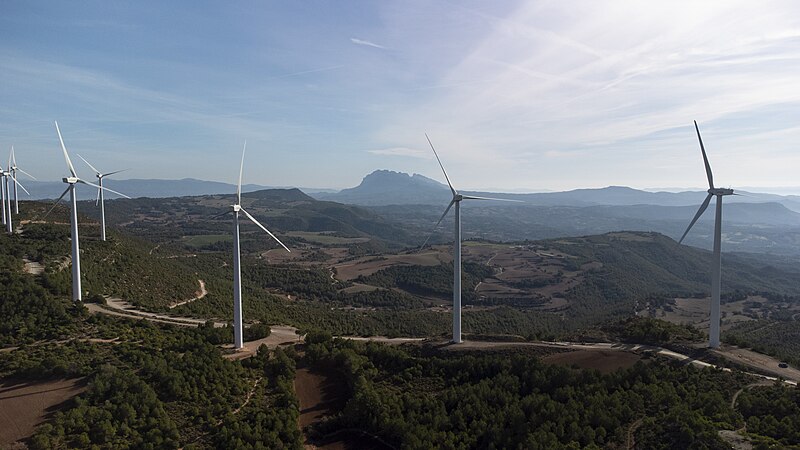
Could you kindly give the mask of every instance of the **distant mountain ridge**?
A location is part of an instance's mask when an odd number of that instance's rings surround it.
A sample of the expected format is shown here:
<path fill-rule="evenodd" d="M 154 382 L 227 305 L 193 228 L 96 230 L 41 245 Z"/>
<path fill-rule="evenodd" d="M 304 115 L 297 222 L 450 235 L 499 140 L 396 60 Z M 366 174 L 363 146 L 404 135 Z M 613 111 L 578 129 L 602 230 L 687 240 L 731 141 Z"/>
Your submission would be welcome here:
<path fill-rule="evenodd" d="M 176 180 L 152 179 L 130 179 L 120 180 L 109 178 L 104 181 L 104 186 L 135 198 L 144 197 L 159 198 L 223 194 L 233 194 L 236 190 L 236 185 L 228 183 L 187 178 Z M 61 182 L 21 181 L 31 194 L 29 197 L 20 191 L 20 200 L 28 200 L 55 199 L 64 191 L 65 185 Z M 89 186 L 78 186 L 77 190 L 79 200 L 91 200 L 96 198 L 96 189 Z M 252 184 L 245 184 L 241 187 L 243 192 L 249 192 L 267 189 L 273 189 L 277 187 Z M 322 189 L 301 188 L 305 192 L 333 191 Z M 107 192 L 105 198 L 118 198 L 115 194 Z M 85 181 L 96 182 L 94 178 L 87 177 Z"/>
<path fill-rule="evenodd" d="M 451 198 L 447 185 L 418 174 L 409 175 L 405 173 L 386 170 L 376 170 L 366 176 L 357 187 L 342 190 L 337 193 L 310 193 L 314 198 L 367 206 L 379 206 L 417 204 L 446 205 Z M 651 192 L 623 186 L 611 186 L 602 188 L 577 189 L 568 191 L 523 194 L 474 191 L 461 191 L 465 194 L 525 201 L 526 205 L 545 206 L 623 206 L 644 205 L 667 206 L 699 206 L 707 194 L 703 191 L 667 192 Z M 726 203 L 778 203 L 795 212 L 800 212 L 800 196 L 757 193 L 746 193 L 747 196 L 726 198 Z"/>

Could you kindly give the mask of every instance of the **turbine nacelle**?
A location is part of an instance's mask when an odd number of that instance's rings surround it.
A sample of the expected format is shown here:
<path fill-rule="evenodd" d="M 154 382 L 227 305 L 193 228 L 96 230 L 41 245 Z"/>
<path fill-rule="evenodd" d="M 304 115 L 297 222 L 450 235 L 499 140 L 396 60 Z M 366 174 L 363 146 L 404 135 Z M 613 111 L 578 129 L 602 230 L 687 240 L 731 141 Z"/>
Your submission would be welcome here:
<path fill-rule="evenodd" d="M 79 182 L 80 180 L 79 178 L 75 177 L 64 177 L 66 178 L 62 178 L 62 182 L 70 184 L 75 184 Z"/>
<path fill-rule="evenodd" d="M 707 189 L 709 190 L 707 192 L 711 195 L 722 196 L 731 195 L 735 195 L 733 189 L 725 188 L 715 188 L 711 189 Z"/>
<path fill-rule="evenodd" d="M 234 212 L 238 212 L 242 209 L 241 206 L 242 205 L 236 204 L 235 205 L 231 205 L 233 213 Z"/>

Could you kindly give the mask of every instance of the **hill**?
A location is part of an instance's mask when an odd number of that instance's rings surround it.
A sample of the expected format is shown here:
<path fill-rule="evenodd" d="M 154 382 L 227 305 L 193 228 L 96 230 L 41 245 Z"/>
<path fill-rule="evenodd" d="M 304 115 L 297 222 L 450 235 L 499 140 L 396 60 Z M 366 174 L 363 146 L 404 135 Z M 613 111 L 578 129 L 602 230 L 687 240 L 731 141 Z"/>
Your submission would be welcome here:
<path fill-rule="evenodd" d="M 620 230 L 654 231 L 679 239 L 699 206 L 616 205 L 572 206 L 536 206 L 525 203 L 506 205 L 500 203 L 466 202 L 462 207 L 462 232 L 465 239 L 485 239 L 499 241 L 531 240 L 607 233 Z M 800 214 L 777 203 L 731 203 L 724 206 L 723 251 L 763 253 L 800 257 Z M 398 205 L 370 207 L 377 213 L 396 223 L 428 231 L 441 215 L 444 205 Z M 685 244 L 711 249 L 714 216 L 712 206 L 701 218 L 686 239 Z M 439 232 L 432 237 L 432 242 L 442 242 L 451 240 L 452 213 L 443 222 Z"/>
<path fill-rule="evenodd" d="M 363 241 L 375 241 L 374 245 L 402 245 L 413 240 L 407 230 L 384 219 L 374 212 L 358 206 L 316 200 L 297 189 L 270 189 L 244 193 L 242 197 L 242 206 L 259 221 L 288 242 L 303 240 L 302 236 L 296 234 L 287 238 L 284 233 L 320 233 L 345 238 L 359 238 Z M 159 242 L 187 238 L 200 249 L 217 249 L 230 239 L 230 217 L 223 215 L 233 202 L 233 194 L 185 197 L 124 199 L 111 201 L 106 204 L 106 212 L 108 223 L 122 227 L 130 232 Z M 270 239 L 251 239 L 250 226 L 248 221 L 243 226 L 243 243 L 252 243 L 264 249 L 272 248 Z M 78 207 L 94 218 L 99 217 L 99 212 L 92 202 L 84 202 Z"/>
<path fill-rule="evenodd" d="M 198 276 L 179 259 L 158 257 L 150 252 L 154 244 L 139 238 L 110 229 L 106 243 L 99 240 L 99 225 L 81 214 L 79 221 L 81 252 L 82 286 L 87 300 L 94 294 L 121 297 L 140 307 L 161 310 L 173 303 L 193 297 L 198 287 Z M 17 238 L 9 242 L 19 256 L 38 263 L 45 268 L 41 276 L 43 286 L 56 295 L 66 295 L 71 292 L 70 253 L 70 226 L 62 219 L 68 214 L 65 208 L 55 210 L 51 216 L 56 223 L 39 223 L 25 220 L 19 228 Z M 47 205 L 24 203 L 21 212 L 25 218 L 41 215 Z"/>
<path fill-rule="evenodd" d="M 175 197 L 221 194 L 229 194 L 236 191 L 236 185 L 227 183 L 187 178 L 176 180 L 152 179 L 123 179 L 109 178 L 103 181 L 105 186 L 134 198 L 143 197 L 156 198 Z M 25 186 L 32 195 L 26 197 L 23 193 L 21 198 L 37 200 L 57 198 L 65 189 L 63 182 L 23 181 Z M 94 200 L 97 193 L 95 189 L 84 185 L 77 190 L 80 200 Z M 247 192 L 273 188 L 254 184 L 246 184 L 242 186 L 243 192 Z M 324 192 L 329 191 L 324 189 L 303 189 L 309 192 Z M 115 194 L 107 192 L 105 198 L 118 198 Z M 87 181 L 95 182 L 94 176 L 86 176 Z"/>
<path fill-rule="evenodd" d="M 446 185 L 418 174 L 409 175 L 405 173 L 386 170 L 377 170 L 364 177 L 358 186 L 342 190 L 337 193 L 324 192 L 312 194 L 315 198 L 368 206 L 405 205 L 436 205 L 445 204 L 451 199 Z M 525 202 L 526 205 L 576 207 L 604 205 L 609 206 L 651 205 L 660 206 L 699 206 L 707 194 L 706 191 L 662 192 L 651 192 L 623 186 L 609 186 L 601 188 L 579 189 L 560 192 L 528 193 L 522 194 L 464 190 L 463 194 L 519 200 Z M 725 203 L 778 203 L 795 212 L 800 212 L 800 196 L 789 195 L 785 196 L 772 194 L 737 191 L 748 196 L 727 198 Z M 504 203 L 492 203 L 499 206 Z"/>

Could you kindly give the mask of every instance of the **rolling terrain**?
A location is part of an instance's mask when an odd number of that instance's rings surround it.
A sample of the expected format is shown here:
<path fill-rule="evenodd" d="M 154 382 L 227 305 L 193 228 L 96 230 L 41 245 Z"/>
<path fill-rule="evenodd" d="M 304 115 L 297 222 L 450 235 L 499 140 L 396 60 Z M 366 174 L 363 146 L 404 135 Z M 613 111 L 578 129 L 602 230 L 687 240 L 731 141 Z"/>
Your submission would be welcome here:
<path fill-rule="evenodd" d="M 696 362 L 701 371 L 680 364 L 703 338 L 696 330 L 641 318 L 625 320 L 618 330 L 604 329 L 601 342 L 536 342 L 571 335 L 601 336 L 588 331 L 666 304 L 670 298 L 702 298 L 707 291 L 706 251 L 680 245 L 658 233 L 631 232 L 509 243 L 470 241 L 464 244 L 466 345 L 453 349 L 439 337 L 449 332 L 452 270 L 449 246 L 435 245 L 418 252 L 389 239 L 405 230 L 365 210 L 312 200 L 295 191 L 264 191 L 246 199 L 258 216 L 300 224 L 303 230 L 276 229 L 279 236 L 293 241 L 291 254 L 249 236 L 244 246 L 245 317 L 251 331 L 263 324 L 282 324 L 275 336 L 250 338 L 248 353 L 230 351 L 230 256 L 225 216 L 203 221 L 202 216 L 225 211 L 225 198 L 209 197 L 155 201 L 114 201 L 115 206 L 136 211 L 135 220 L 120 223 L 107 243 L 98 242 L 92 218 L 80 217 L 87 289 L 95 291 L 91 313 L 67 300 L 68 228 L 56 214 L 48 224 L 35 220 L 47 206 L 24 203 L 21 232 L 0 237 L 5 293 L 2 297 L 4 351 L 0 352 L 0 379 L 13 379 L 85 380 L 86 388 L 58 398 L 60 412 L 30 433 L 43 407 L 30 408 L 30 423 L 20 435 L 31 448 L 106 446 L 149 442 L 165 448 L 274 447 L 300 448 L 303 442 L 348 446 L 368 445 L 421 447 L 446 439 L 456 446 L 479 447 L 488 442 L 530 446 L 545 442 L 549 448 L 591 444 L 613 448 L 634 441 L 643 446 L 675 438 L 669 427 L 703 423 L 695 435 L 673 443 L 702 442 L 709 446 L 724 445 L 716 430 L 737 430 L 746 422 L 754 440 L 792 444 L 796 439 L 754 419 L 765 396 L 790 397 L 792 392 L 780 387 L 753 387 L 756 377 L 740 371 L 719 371 L 712 363 Z M 797 295 L 797 271 L 767 267 L 762 259 L 727 256 L 725 285 L 731 300 L 763 298 L 764 308 L 785 309 Z M 506 424 L 518 423 L 515 416 L 554 407 L 556 422 L 528 420 L 526 427 L 502 440 L 492 426 L 462 427 L 492 417 Z M 679 385 L 688 401 L 680 416 L 666 416 L 644 398 L 655 392 L 672 404 Z M 616 383 L 633 386 L 635 410 L 616 409 L 615 390 L 599 389 Z M 576 404 L 564 390 L 588 384 L 594 386 L 595 404 Z M 369 338 L 331 341 L 330 335 L 426 337 L 430 340 L 379 338 L 402 347 L 394 350 Z M 308 229 L 318 218 L 350 229 Z M 433 393 L 438 400 L 426 411 L 414 406 Z M 536 394 L 523 387 L 530 376 L 541 381 Z M 636 343 L 679 345 L 681 353 Z M 490 398 L 505 398 L 506 408 L 493 408 Z M 128 300 L 138 310 L 124 312 L 124 305 L 113 296 Z M 774 416 L 794 420 L 792 410 Z M 146 240 L 148 233 L 160 231 L 155 242 Z M 326 379 L 332 369 L 343 378 Z M 270 348 L 280 344 L 293 346 L 288 350 Z M 333 435 L 331 426 L 349 431 Z M 293 349 L 303 333 L 305 344 Z"/>

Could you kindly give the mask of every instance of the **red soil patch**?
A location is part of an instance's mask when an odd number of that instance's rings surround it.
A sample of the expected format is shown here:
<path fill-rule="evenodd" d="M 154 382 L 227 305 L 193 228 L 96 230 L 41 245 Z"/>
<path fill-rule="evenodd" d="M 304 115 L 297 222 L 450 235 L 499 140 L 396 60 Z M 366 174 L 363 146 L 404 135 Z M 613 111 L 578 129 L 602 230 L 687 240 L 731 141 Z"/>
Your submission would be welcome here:
<path fill-rule="evenodd" d="M 84 391 L 86 387 L 83 379 L 69 379 L 41 382 L 22 382 L 5 380 L 0 383 L 0 447 L 9 446 L 13 443 L 30 437 L 36 427 L 44 422 L 55 412 L 64 407 L 68 400 Z"/>
<path fill-rule="evenodd" d="M 630 352 L 625 351 L 601 350 L 577 350 L 573 351 L 553 354 L 543 358 L 543 361 L 550 364 L 569 366 L 576 366 L 582 369 L 596 369 L 603 373 L 610 373 L 619 369 L 628 368 L 632 366 L 641 359 L 640 355 Z"/>

